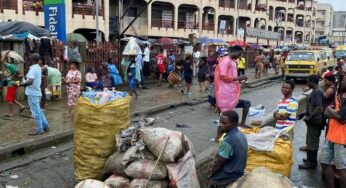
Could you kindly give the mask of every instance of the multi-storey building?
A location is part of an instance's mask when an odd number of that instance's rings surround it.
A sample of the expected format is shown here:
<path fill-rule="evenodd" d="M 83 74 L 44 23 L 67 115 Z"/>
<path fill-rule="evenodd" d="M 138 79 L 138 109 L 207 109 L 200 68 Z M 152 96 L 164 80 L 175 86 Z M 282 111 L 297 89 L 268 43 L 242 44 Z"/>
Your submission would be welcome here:
<path fill-rule="evenodd" d="M 99 8 L 100 21 L 100 30 L 104 39 L 108 40 L 110 33 L 121 32 L 135 17 L 141 13 L 139 17 L 124 34 L 128 35 L 132 35 L 151 38 L 160 37 L 187 38 L 189 34 L 194 33 L 199 37 L 204 36 L 223 39 L 226 41 L 237 39 L 237 28 L 245 30 L 247 28 L 257 28 L 263 31 L 272 31 L 280 33 L 279 41 L 287 43 L 307 43 L 314 41 L 315 35 L 314 31 L 317 8 L 317 2 L 312 0 L 173 0 L 118 0 L 114 1 L 106 0 L 99 0 L 101 5 Z M 95 14 L 96 9 L 93 0 L 66 0 L 66 9 L 67 33 L 81 33 L 90 40 L 95 39 L 95 27 L 96 25 Z M 44 26 L 44 17 L 42 9 L 36 8 L 32 6 L 33 2 L 40 2 L 36 0 L 0 0 L 0 20 L 5 21 L 14 20 L 23 21 L 27 21 L 40 26 Z M 262 44 L 276 44 L 278 40 L 269 40 L 261 38 L 250 37 L 246 37 L 246 41 L 251 42 L 258 42 Z"/>
<path fill-rule="evenodd" d="M 79 33 L 83 34 L 86 38 L 90 40 L 94 40 L 96 35 L 95 29 L 96 27 L 96 21 L 95 17 L 96 7 L 91 0 L 66 0 L 66 33 Z M 42 4 L 43 4 L 43 0 L 0 0 L 0 21 L 26 21 L 39 26 L 44 27 L 44 16 Z M 99 26 L 101 35 L 104 39 L 108 39 L 109 33 L 109 8 L 104 8 L 109 6 L 109 0 L 99 0 L 100 4 L 99 9 Z"/>
<path fill-rule="evenodd" d="M 318 4 L 317 14 L 316 21 L 316 28 L 315 26 L 316 38 L 317 38 L 321 36 L 327 36 L 327 37 L 331 36 L 332 32 L 333 16 L 333 8 L 331 4 L 323 3 L 322 4 Z"/>
<path fill-rule="evenodd" d="M 229 41 L 236 39 L 237 18 L 239 14 L 238 28 L 245 29 L 248 27 L 261 29 L 267 31 L 271 31 L 280 32 L 281 36 L 279 40 L 289 43 L 300 43 L 314 41 L 315 35 L 314 31 L 317 8 L 317 2 L 312 0 L 187 0 L 153 0 L 131 27 L 125 34 L 131 35 L 155 37 L 162 37 L 187 38 L 190 33 L 196 33 L 197 37 L 206 36 L 212 38 L 220 38 Z M 124 29 L 131 21 L 142 9 L 150 0 L 133 2 L 129 0 L 120 0 L 118 5 L 114 5 L 116 8 L 110 13 L 114 16 L 120 16 L 120 30 Z M 258 42 L 262 44 L 276 44 L 276 40 L 259 39 L 252 37 L 247 37 L 245 41 L 252 42 Z"/>
<path fill-rule="evenodd" d="M 333 42 L 342 43 L 344 43 L 346 40 L 346 11 L 335 11 L 334 14 L 333 26 L 332 31 L 332 36 Z"/>

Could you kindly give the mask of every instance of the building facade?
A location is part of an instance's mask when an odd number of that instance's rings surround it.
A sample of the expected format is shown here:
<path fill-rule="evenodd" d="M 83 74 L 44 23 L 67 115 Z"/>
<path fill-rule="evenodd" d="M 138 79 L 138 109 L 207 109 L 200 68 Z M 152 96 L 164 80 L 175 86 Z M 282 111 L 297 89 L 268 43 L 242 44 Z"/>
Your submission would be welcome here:
<path fill-rule="evenodd" d="M 95 15 L 96 7 L 91 0 L 66 0 L 66 33 L 79 33 L 85 36 L 89 40 L 94 40 L 96 35 L 96 22 Z M 44 27 L 43 0 L 40 1 L 36 0 L 0 0 L 0 21 L 24 21 L 29 22 L 38 26 Z M 99 0 L 100 4 L 99 9 L 99 25 L 100 31 L 102 38 L 108 40 L 109 32 L 109 8 L 104 8 L 109 6 L 109 0 Z"/>
<path fill-rule="evenodd" d="M 332 36 L 333 42 L 339 43 L 343 43 L 342 44 L 346 41 L 346 11 L 335 11 L 334 14 L 333 26 L 332 31 Z"/>
<path fill-rule="evenodd" d="M 325 36 L 330 37 L 332 34 L 333 17 L 334 13 L 333 8 L 331 4 L 324 3 L 322 4 L 318 4 L 317 14 L 316 21 L 316 29 L 315 27 L 316 34 L 316 38 L 320 37 L 321 36 Z"/>
<path fill-rule="evenodd" d="M 114 16 L 119 16 L 120 23 L 119 27 L 120 33 L 134 18 L 145 6 L 147 2 L 151 2 L 139 17 L 125 34 L 146 37 L 162 37 L 187 38 L 189 34 L 194 33 L 199 37 L 206 36 L 212 38 L 219 38 L 228 41 L 239 39 L 243 39 L 237 37 L 237 29 L 256 28 L 266 31 L 280 32 L 279 44 L 302 43 L 309 43 L 314 40 L 317 8 L 317 2 L 310 0 L 187 0 L 164 0 L 142 1 L 131 4 L 131 0 L 120 0 L 118 5 L 114 5 L 115 9 L 110 13 Z M 257 42 L 261 44 L 268 44 L 274 45 L 279 41 L 252 37 L 246 37 L 246 42 Z"/>

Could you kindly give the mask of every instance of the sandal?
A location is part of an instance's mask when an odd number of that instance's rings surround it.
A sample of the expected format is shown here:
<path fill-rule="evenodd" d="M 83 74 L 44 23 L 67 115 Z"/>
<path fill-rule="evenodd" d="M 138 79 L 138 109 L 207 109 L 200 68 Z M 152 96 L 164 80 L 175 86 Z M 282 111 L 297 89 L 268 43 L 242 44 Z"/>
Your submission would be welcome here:
<path fill-rule="evenodd" d="M 25 106 L 19 109 L 19 113 L 21 113 L 27 108 Z"/>

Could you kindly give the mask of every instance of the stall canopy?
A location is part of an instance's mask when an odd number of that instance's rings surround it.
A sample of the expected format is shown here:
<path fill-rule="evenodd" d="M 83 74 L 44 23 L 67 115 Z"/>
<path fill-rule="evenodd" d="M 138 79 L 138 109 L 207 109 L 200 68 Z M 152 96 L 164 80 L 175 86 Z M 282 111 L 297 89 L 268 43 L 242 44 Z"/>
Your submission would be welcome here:
<path fill-rule="evenodd" d="M 10 38 L 26 38 L 30 35 L 32 35 L 36 37 L 50 37 L 49 31 L 40 27 L 34 25 L 30 23 L 21 21 L 16 21 L 12 22 L 0 22 L 0 36 L 2 37 L 7 36 Z M 13 36 L 8 36 L 11 35 Z"/>

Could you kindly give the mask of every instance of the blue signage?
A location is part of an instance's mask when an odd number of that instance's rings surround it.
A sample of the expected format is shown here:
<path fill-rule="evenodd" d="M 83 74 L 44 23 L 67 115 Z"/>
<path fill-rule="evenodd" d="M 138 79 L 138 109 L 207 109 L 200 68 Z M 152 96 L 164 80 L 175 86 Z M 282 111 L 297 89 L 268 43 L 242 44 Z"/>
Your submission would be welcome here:
<path fill-rule="evenodd" d="M 52 38 L 56 38 L 65 43 L 66 43 L 66 19 L 65 8 L 65 4 L 45 4 L 44 7 L 45 28 L 49 31 Z"/>

